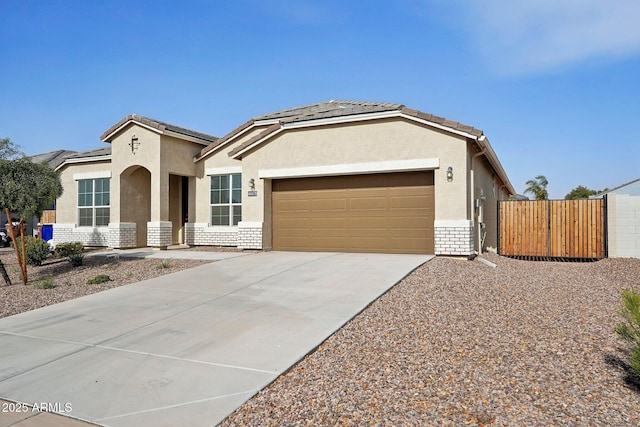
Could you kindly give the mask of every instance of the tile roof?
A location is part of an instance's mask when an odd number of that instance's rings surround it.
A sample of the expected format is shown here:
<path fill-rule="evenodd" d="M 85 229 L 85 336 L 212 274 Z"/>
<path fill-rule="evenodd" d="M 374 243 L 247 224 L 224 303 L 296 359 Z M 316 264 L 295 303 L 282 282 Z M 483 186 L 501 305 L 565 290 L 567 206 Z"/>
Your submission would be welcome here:
<path fill-rule="evenodd" d="M 217 137 L 207 134 L 195 131 L 157 120 L 134 114 L 129 114 L 111 127 L 101 135 L 101 140 L 107 142 L 106 139 L 118 129 L 130 121 L 134 121 L 160 131 L 164 133 L 165 130 L 200 139 L 210 143 L 217 141 Z"/>
<path fill-rule="evenodd" d="M 70 159 L 79 159 L 92 157 L 96 157 L 107 156 L 111 154 L 111 147 L 105 147 L 81 152 L 77 152 L 72 154 L 65 157 L 65 160 Z"/>
<path fill-rule="evenodd" d="M 350 101 L 332 100 L 333 101 L 323 102 L 306 106 L 290 109 L 255 117 L 253 121 L 270 120 L 278 119 L 283 123 L 290 123 L 327 118 L 392 111 L 398 111 L 408 115 L 441 125 L 445 127 L 464 132 L 477 136 L 482 135 L 482 131 L 471 126 L 465 125 L 458 122 L 449 120 L 445 118 L 422 112 L 418 110 L 408 108 L 401 104 Z"/>
<path fill-rule="evenodd" d="M 333 100 L 279 111 L 254 117 L 250 120 L 213 143 L 204 148 L 196 158 L 196 161 L 234 137 L 241 132 L 255 124 L 262 122 L 275 122 L 279 124 L 295 123 L 325 119 L 395 111 L 424 120 L 457 131 L 464 132 L 477 137 L 484 133 L 479 129 L 437 116 L 408 108 L 401 104 L 337 100 Z M 232 150 L 229 155 L 236 154 L 261 139 L 254 137 Z M 270 126 L 270 131 L 275 132 L 278 127 Z M 259 136 L 264 137 L 265 133 L 261 132 Z"/>
<path fill-rule="evenodd" d="M 327 102 L 323 102 L 305 106 L 293 108 L 259 116 L 254 118 L 255 121 L 279 119 L 284 122 L 294 122 L 319 119 L 351 115 L 398 110 L 403 106 L 399 104 L 383 103 L 348 101 L 332 100 Z"/>
<path fill-rule="evenodd" d="M 29 157 L 33 163 L 42 163 L 46 162 L 54 169 L 63 162 L 66 156 L 76 153 L 75 151 L 65 150 L 64 149 L 39 154 L 30 156 Z"/>

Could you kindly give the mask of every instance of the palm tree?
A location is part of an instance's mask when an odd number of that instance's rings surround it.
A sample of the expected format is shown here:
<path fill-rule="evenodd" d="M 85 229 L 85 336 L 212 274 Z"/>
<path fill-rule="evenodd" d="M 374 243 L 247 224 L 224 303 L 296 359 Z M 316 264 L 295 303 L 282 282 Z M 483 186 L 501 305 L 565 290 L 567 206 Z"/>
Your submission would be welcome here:
<path fill-rule="evenodd" d="M 535 177 L 535 179 L 526 181 L 527 188 L 525 189 L 524 193 L 531 193 L 535 198 L 535 200 L 548 200 L 548 194 L 547 189 L 548 181 L 544 175 L 540 175 Z"/>

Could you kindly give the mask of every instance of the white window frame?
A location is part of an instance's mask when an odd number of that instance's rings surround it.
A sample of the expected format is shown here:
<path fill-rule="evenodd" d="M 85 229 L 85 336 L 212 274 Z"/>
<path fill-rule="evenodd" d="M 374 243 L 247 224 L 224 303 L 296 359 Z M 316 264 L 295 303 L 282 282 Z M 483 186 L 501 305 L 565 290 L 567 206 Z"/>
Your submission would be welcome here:
<path fill-rule="evenodd" d="M 242 173 L 222 173 L 218 174 L 210 174 L 210 194 L 209 225 L 214 227 L 218 226 L 223 227 L 236 227 L 242 219 Z M 222 214 L 218 213 L 215 217 L 220 218 L 227 216 L 227 223 L 221 223 L 218 221 L 214 220 L 214 213 L 217 209 L 220 213 L 224 208 L 228 208 L 226 214 Z M 215 180 L 227 179 L 227 188 L 214 188 Z"/>
<path fill-rule="evenodd" d="M 77 180 L 77 216 L 78 222 L 77 220 L 78 227 L 108 227 L 108 223 L 110 222 L 110 196 L 111 198 L 110 183 L 111 179 L 103 177 L 101 178 L 97 178 L 81 179 Z M 108 203 L 96 204 L 96 181 L 105 181 L 109 184 L 108 198 Z M 80 205 L 80 189 L 81 183 L 85 183 L 91 181 L 91 204 Z M 108 219 L 106 224 L 97 225 L 97 222 L 96 218 L 98 210 L 103 210 L 108 208 Z M 91 210 L 91 224 L 81 224 L 81 210 Z M 82 194 L 89 194 L 87 191 Z M 100 193 L 105 195 L 105 192 Z"/>

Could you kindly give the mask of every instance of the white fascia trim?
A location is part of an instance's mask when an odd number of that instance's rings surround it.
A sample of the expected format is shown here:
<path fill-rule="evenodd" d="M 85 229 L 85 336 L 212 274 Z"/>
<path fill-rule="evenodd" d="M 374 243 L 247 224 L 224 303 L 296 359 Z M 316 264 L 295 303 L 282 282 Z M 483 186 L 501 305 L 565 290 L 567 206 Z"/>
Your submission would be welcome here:
<path fill-rule="evenodd" d="M 279 129 L 267 135 L 259 140 L 255 142 L 251 145 L 238 152 L 238 153 L 234 154 L 232 158 L 236 159 L 246 152 L 254 148 L 259 145 L 263 142 L 277 135 L 282 132 L 283 132 L 284 128 L 281 126 Z"/>
<path fill-rule="evenodd" d="M 262 126 L 264 123 L 260 121 L 260 124 L 254 123 L 222 143 L 222 144 L 209 151 L 195 161 L 198 162 L 203 160 L 212 154 L 218 151 L 224 147 L 234 142 L 238 139 L 245 135 L 248 131 L 252 130 L 256 127 Z"/>
<path fill-rule="evenodd" d="M 77 173 L 73 174 L 73 178 L 75 181 L 89 179 L 109 178 L 113 177 L 111 171 L 95 171 L 97 172 L 93 172 Z"/>
<path fill-rule="evenodd" d="M 391 118 L 400 116 L 400 112 L 396 110 L 382 112 L 363 114 L 356 114 L 349 116 L 340 116 L 323 119 L 315 119 L 307 121 L 284 123 L 281 127 L 288 129 L 322 126 L 325 125 L 347 123 L 372 120 L 376 119 Z"/>
<path fill-rule="evenodd" d="M 439 228 L 449 227 L 450 228 L 473 228 L 473 221 L 467 220 L 434 220 L 434 227 Z"/>
<path fill-rule="evenodd" d="M 310 127 L 334 124 L 373 120 L 375 119 L 394 118 L 400 117 L 412 121 L 427 125 L 433 127 L 468 138 L 477 139 L 477 137 L 469 133 L 455 129 L 429 121 L 405 114 L 397 110 L 393 110 L 384 112 L 365 114 L 360 114 L 349 116 L 340 116 L 331 118 L 314 120 L 303 122 L 286 123 L 282 126 L 287 129 Z"/>
<path fill-rule="evenodd" d="M 104 156 L 100 156 L 88 157 L 72 159 L 68 159 L 66 160 L 57 167 L 55 169 L 56 171 L 61 169 L 64 166 L 69 164 L 86 163 L 90 162 L 107 161 L 111 161 L 112 156 L 111 155 L 108 155 Z"/>
<path fill-rule="evenodd" d="M 282 118 L 280 119 L 271 119 L 256 121 L 254 124 L 254 126 L 267 126 L 279 123 L 282 120 L 287 118 Z"/>
<path fill-rule="evenodd" d="M 286 178 L 295 177 L 308 177 L 338 175 L 349 175 L 373 173 L 416 171 L 438 169 L 439 167 L 439 158 L 427 158 L 425 159 L 418 159 L 361 163 L 344 164 L 276 169 L 262 169 L 258 171 L 258 177 L 262 179 Z"/>
<path fill-rule="evenodd" d="M 229 166 L 229 167 L 207 168 L 205 170 L 205 175 L 209 176 L 210 175 L 224 175 L 231 174 L 242 173 L 242 167 L 240 166 Z"/>
<path fill-rule="evenodd" d="M 200 145 L 206 146 L 210 144 L 216 142 L 214 141 L 210 141 L 191 136 L 176 132 L 168 130 L 164 131 L 164 135 L 172 137 L 190 142 L 196 143 Z"/>
<path fill-rule="evenodd" d="M 454 129 L 450 127 L 442 125 L 426 120 L 418 118 L 414 116 L 403 114 L 399 114 L 399 116 L 412 121 L 427 125 L 433 127 L 455 134 L 468 138 L 475 140 L 479 139 L 478 137 L 467 132 L 462 131 Z"/>
<path fill-rule="evenodd" d="M 142 123 L 135 120 L 129 120 L 120 126 L 112 132 L 105 137 L 105 138 L 101 140 L 104 142 L 108 142 L 111 137 L 118 133 L 127 126 L 132 123 L 134 123 L 140 126 L 158 134 L 162 134 L 163 132 L 158 129 L 152 127 Z"/>

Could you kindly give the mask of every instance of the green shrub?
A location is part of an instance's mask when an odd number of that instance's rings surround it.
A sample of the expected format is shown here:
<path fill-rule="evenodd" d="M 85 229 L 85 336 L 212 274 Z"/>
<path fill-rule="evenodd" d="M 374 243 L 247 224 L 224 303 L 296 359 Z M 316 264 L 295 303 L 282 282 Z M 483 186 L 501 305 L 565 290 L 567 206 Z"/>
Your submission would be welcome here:
<path fill-rule="evenodd" d="M 25 236 L 25 243 L 26 259 L 27 265 L 34 266 L 40 266 L 50 254 L 50 247 L 48 243 L 32 236 Z M 17 238 L 15 243 L 18 248 L 18 252 L 22 255 L 22 246 L 21 237 Z"/>
<path fill-rule="evenodd" d="M 34 287 L 41 289 L 52 289 L 56 287 L 53 278 L 48 278 L 41 280 L 34 283 Z"/>
<path fill-rule="evenodd" d="M 79 254 L 75 254 L 68 256 L 68 260 L 72 266 L 73 267 L 77 267 L 83 265 L 84 256 L 85 255 L 81 253 Z"/>
<path fill-rule="evenodd" d="M 72 242 L 68 243 L 62 243 L 57 245 L 55 251 L 56 255 L 62 258 L 67 258 L 70 263 L 73 267 L 77 267 L 83 265 L 84 255 L 84 245 L 80 242 Z"/>
<path fill-rule="evenodd" d="M 631 348 L 630 367 L 634 374 L 640 376 L 640 294 L 632 290 L 626 290 L 622 292 L 623 306 L 620 310 L 620 315 L 624 318 L 623 322 L 616 325 L 615 331 L 622 339 L 630 343 Z"/>
<path fill-rule="evenodd" d="M 159 268 L 162 269 L 167 269 L 171 267 L 171 263 L 169 258 L 169 260 L 165 259 L 160 262 Z"/>
<path fill-rule="evenodd" d="M 50 255 L 51 249 L 48 243 L 41 239 L 33 238 L 25 242 L 25 246 L 26 254 L 27 264 L 33 266 L 38 266 L 42 265 L 43 261 Z"/>
<path fill-rule="evenodd" d="M 75 254 L 82 253 L 84 252 L 84 245 L 80 242 L 70 242 L 66 243 L 61 243 L 56 246 L 55 251 L 56 255 L 62 258 L 65 258 Z"/>
<path fill-rule="evenodd" d="M 107 275 L 101 274 L 94 277 L 94 278 L 87 281 L 87 284 L 99 284 L 111 281 L 110 277 Z"/>

